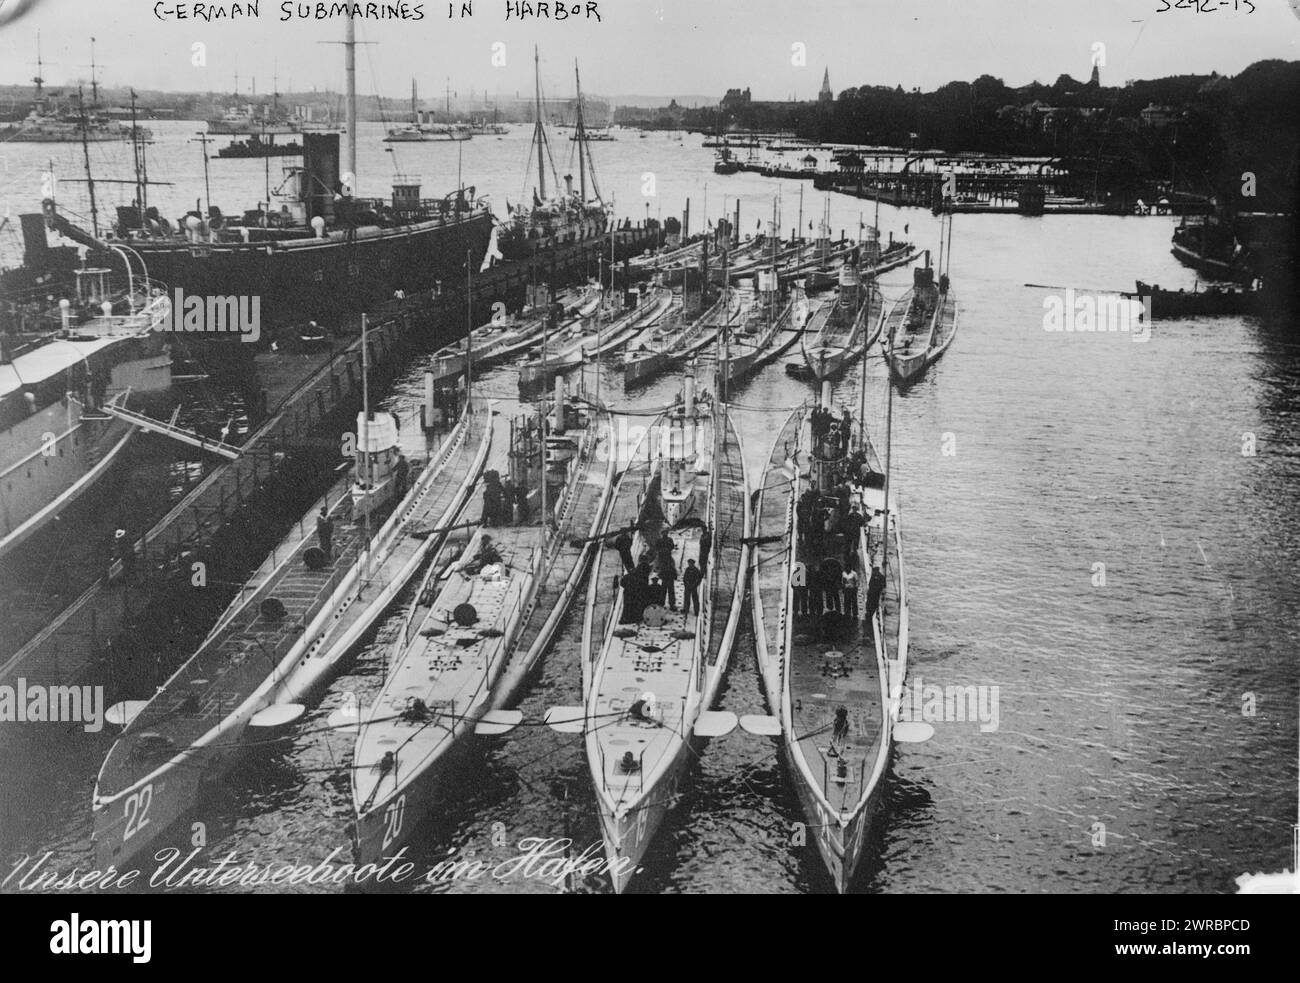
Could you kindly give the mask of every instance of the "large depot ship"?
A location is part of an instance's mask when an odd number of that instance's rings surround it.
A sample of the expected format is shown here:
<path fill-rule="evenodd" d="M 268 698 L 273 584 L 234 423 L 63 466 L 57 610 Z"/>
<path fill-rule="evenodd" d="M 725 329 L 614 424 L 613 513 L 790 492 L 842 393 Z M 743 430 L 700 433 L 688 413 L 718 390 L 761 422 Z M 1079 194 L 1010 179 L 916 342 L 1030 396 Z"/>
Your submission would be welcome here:
<path fill-rule="evenodd" d="M 63 328 L 18 347 L 0 344 L 0 558 L 41 529 L 107 472 L 126 446 L 136 426 L 108 411 L 123 406 L 128 394 L 157 390 L 170 384 L 170 358 L 158 329 L 170 315 L 170 303 L 165 293 L 137 282 L 135 292 L 114 292 L 105 268 L 77 270 L 77 295 L 60 306 Z M 85 318 L 77 314 L 99 312 Z"/>

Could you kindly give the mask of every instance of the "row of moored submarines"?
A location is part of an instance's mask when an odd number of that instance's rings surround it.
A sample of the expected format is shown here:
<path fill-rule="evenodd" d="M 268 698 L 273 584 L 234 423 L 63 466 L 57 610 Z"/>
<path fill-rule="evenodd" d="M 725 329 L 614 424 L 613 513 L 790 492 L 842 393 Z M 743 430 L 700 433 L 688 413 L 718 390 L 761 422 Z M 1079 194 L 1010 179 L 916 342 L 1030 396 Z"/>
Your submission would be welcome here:
<path fill-rule="evenodd" d="M 883 445 L 873 444 L 860 409 L 831 407 L 830 383 L 883 337 L 895 380 L 909 383 L 952 342 L 957 314 L 946 276 L 918 267 L 913 288 L 886 314 L 873 273 L 912 260 L 915 251 L 865 253 L 859 244 L 788 246 L 771 239 L 724 253 L 720 298 L 695 318 L 684 317 L 674 276 L 698 262 L 695 245 L 657 255 L 643 265 L 655 278 L 632 306 L 611 312 L 593 288 L 482 327 L 429 359 L 419 424 L 365 407 L 358 418 L 355 464 L 253 575 L 195 653 L 148 700 L 117 703 L 108 716 L 122 728 L 100 771 L 93 803 L 96 859 L 122 868 L 200 807 L 201 791 L 253 745 L 275 741 L 296 724 L 404 588 L 421 577 L 386 654 L 384 686 L 370 707 L 336 709 L 328 724 L 356 732 L 351 772 L 356 862 L 373 862 L 407 845 L 421 818 L 448 796 L 456 754 L 472 737 L 505 733 L 524 722 L 517 701 L 586 581 L 581 637 L 582 704 L 549 709 L 544 724 L 584 739 L 606 846 L 605 870 L 616 891 L 626 887 L 679 791 L 698 741 L 742 730 L 780 740 L 817 846 L 839 891 L 847 890 L 864 850 L 895 740 L 922 738 L 897 716 L 907 661 L 908 616 L 898 512 L 889 480 L 890 398 Z M 820 396 L 793 408 L 775 442 L 761 487 L 752 487 L 727 397 L 738 383 L 798 341 Z M 629 389 L 662 371 L 682 370 L 681 391 L 629 447 L 617 444 L 616 414 L 592 394 L 567 391 L 564 372 L 620 350 Z M 770 715 L 741 718 L 713 708 L 747 601 Z M 521 387 L 538 398 L 535 409 L 511 420 L 471 393 L 477 368 L 522 356 Z M 696 385 L 699 359 L 713 353 L 715 394 Z M 828 269 L 839 290 L 817 298 Z"/>

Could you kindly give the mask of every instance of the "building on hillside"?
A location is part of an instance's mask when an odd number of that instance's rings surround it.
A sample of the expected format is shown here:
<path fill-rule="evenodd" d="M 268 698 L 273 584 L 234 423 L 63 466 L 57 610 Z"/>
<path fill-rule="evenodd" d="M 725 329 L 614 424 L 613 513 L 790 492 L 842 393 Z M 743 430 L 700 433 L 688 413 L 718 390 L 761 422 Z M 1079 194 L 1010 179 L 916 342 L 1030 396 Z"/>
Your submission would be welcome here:
<path fill-rule="evenodd" d="M 743 90 L 735 88 L 729 89 L 722 99 L 721 104 L 723 108 L 732 109 L 745 106 L 751 103 L 751 91 L 748 86 Z"/>

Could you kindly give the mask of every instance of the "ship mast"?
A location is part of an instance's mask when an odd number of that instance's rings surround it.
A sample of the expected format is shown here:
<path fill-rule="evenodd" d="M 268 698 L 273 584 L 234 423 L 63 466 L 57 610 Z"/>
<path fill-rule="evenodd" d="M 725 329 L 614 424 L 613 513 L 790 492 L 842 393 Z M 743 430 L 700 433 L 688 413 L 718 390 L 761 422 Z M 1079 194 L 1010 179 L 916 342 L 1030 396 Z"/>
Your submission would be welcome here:
<path fill-rule="evenodd" d="M 465 294 L 467 325 L 466 350 L 465 354 L 466 364 L 465 372 L 466 378 L 466 405 L 468 408 L 472 389 L 472 336 L 473 332 L 472 313 L 472 283 L 471 279 L 472 263 L 472 256 L 471 251 L 467 249 L 466 260 L 466 294 Z"/>
<path fill-rule="evenodd" d="M 91 168 L 88 145 L 88 123 L 84 101 L 84 94 L 79 86 L 78 93 L 78 99 L 80 114 L 81 133 L 84 161 L 92 221 L 92 228 L 94 236 L 98 239 L 99 233 L 94 181 Z"/>
<path fill-rule="evenodd" d="M 34 102 L 40 107 L 43 97 L 43 64 L 41 56 L 40 41 L 40 33 L 38 29 L 37 36 L 37 72 L 35 76 L 32 80 L 34 84 L 35 88 Z"/>
<path fill-rule="evenodd" d="M 353 180 L 348 193 L 354 193 L 356 186 L 357 152 L 356 134 L 357 128 L 356 70 L 355 53 L 356 41 L 354 20 L 350 12 L 346 19 L 345 39 L 344 44 L 345 52 L 346 146 L 346 167 Z"/>
<path fill-rule="evenodd" d="M 147 179 L 143 177 L 142 147 L 139 132 L 136 104 L 137 97 L 134 89 L 131 89 L 132 139 L 133 158 L 136 184 L 136 203 L 140 225 L 144 228 L 144 213 L 147 206 L 146 198 L 147 194 L 144 183 Z"/>
<path fill-rule="evenodd" d="M 373 493 L 373 464 L 369 442 L 369 426 L 371 418 L 368 383 L 369 355 L 367 332 L 367 315 L 363 312 L 361 321 L 363 404 L 363 414 L 360 438 L 364 465 L 364 484 L 363 513 L 365 560 L 363 567 L 363 577 L 368 575 L 370 536 L 370 504 L 367 500 Z"/>
<path fill-rule="evenodd" d="M 768 312 L 768 325 L 770 330 L 776 317 L 776 307 L 779 290 L 779 280 L 777 260 L 777 240 L 779 232 L 776 197 L 773 202 L 771 273 L 772 278 Z"/>
<path fill-rule="evenodd" d="M 555 310 L 554 275 L 554 267 L 552 267 L 551 283 L 549 287 L 549 302 L 547 315 L 543 322 L 542 351 L 542 395 L 538 405 L 539 411 L 538 431 L 540 447 L 540 516 L 544 544 L 547 530 L 546 445 L 546 437 L 547 415 L 545 411 L 545 389 L 549 379 L 548 366 L 548 341 L 546 328 Z M 555 408 L 557 415 L 562 413 L 557 394 Z M 563 378 L 563 369 L 558 377 Z"/>
<path fill-rule="evenodd" d="M 545 168 L 543 157 L 545 138 L 542 117 L 542 106 L 540 90 L 540 57 L 538 48 L 535 44 L 535 131 L 534 138 L 538 159 L 539 197 L 544 201 L 546 197 Z"/>
<path fill-rule="evenodd" d="M 575 58 L 576 121 L 576 138 L 578 142 L 579 175 L 580 185 L 580 203 L 586 204 L 586 167 L 585 152 L 586 144 L 582 101 L 578 63 Z"/>
<path fill-rule="evenodd" d="M 889 376 L 887 367 L 886 381 L 887 395 L 883 501 L 881 555 L 881 571 L 888 577 L 888 549 L 892 434 L 892 405 L 893 383 Z M 892 363 L 894 338 L 891 330 L 888 355 L 886 363 Z M 865 351 L 864 349 L 863 383 L 865 388 Z M 865 418 L 860 422 L 865 428 Z M 883 609 L 884 599 L 882 595 L 881 604 Z"/>
<path fill-rule="evenodd" d="M 94 50 L 95 42 L 95 38 L 91 36 L 91 62 L 90 66 L 92 74 L 91 82 L 92 88 L 92 98 L 94 107 L 98 108 L 99 103 L 98 96 L 98 84 Z"/>

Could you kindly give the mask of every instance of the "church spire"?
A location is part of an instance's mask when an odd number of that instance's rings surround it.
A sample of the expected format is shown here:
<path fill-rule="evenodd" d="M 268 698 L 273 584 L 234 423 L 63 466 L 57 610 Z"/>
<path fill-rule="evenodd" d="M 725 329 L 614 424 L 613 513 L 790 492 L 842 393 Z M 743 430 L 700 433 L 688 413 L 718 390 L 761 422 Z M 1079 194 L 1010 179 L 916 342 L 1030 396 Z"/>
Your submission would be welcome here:
<path fill-rule="evenodd" d="M 828 102 L 833 100 L 833 95 L 829 81 L 829 71 L 827 67 L 824 71 L 823 81 L 818 99 L 821 102 Z"/>

